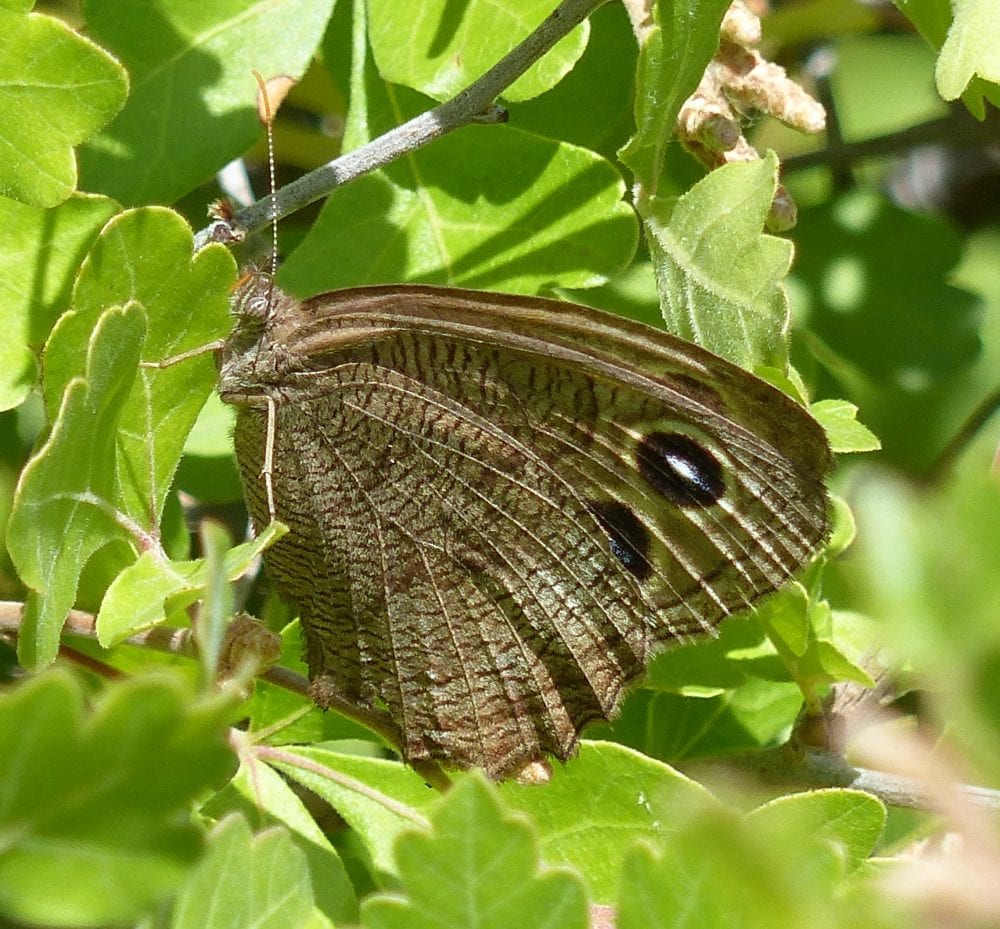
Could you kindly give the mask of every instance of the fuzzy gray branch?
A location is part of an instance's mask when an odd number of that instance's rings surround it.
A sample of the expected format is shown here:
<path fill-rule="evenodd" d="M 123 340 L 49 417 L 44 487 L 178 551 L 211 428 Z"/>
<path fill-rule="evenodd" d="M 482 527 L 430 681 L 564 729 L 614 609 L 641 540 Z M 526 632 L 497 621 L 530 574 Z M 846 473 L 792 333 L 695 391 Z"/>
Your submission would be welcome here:
<path fill-rule="evenodd" d="M 865 792 L 892 806 L 926 810 L 936 809 L 937 805 L 924 786 L 917 780 L 876 770 L 852 766 L 843 756 L 831 751 L 798 745 L 791 742 L 776 748 L 751 752 L 733 758 L 710 760 L 694 765 L 687 773 L 697 777 L 710 769 L 714 771 L 743 771 L 765 784 L 801 790 L 813 790 L 827 788 L 849 788 Z M 975 807 L 995 810 L 1000 809 L 1000 791 L 975 785 L 954 784 L 953 790 L 964 800 Z"/>

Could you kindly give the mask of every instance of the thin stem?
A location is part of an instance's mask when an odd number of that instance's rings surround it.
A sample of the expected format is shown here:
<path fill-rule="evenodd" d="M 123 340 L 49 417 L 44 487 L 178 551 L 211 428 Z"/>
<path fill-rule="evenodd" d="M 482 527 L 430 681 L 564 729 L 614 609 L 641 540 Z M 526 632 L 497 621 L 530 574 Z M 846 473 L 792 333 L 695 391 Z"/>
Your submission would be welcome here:
<path fill-rule="evenodd" d="M 983 399 L 969 415 L 966 420 L 928 468 L 922 478 L 927 484 L 934 484 L 943 479 L 945 475 L 979 431 L 1000 408 L 1000 387 Z"/>
<path fill-rule="evenodd" d="M 842 142 L 837 145 L 828 145 L 817 151 L 790 156 L 783 159 L 782 165 L 785 172 L 819 165 L 851 165 L 868 158 L 890 156 L 925 145 L 979 146 L 996 143 L 1000 138 L 1000 117 L 991 114 L 981 123 L 963 111 L 907 128 L 898 132 L 855 142 Z"/>
<path fill-rule="evenodd" d="M 230 222 L 217 221 L 196 234 L 196 250 L 209 241 L 236 241 L 270 223 L 273 217 L 283 217 L 328 194 L 337 187 L 388 164 L 457 128 L 473 122 L 503 122 L 507 113 L 493 101 L 576 26 L 606 0 L 562 0 L 553 12 L 523 41 L 478 79 L 455 96 L 353 151 L 342 155 L 234 214 Z"/>

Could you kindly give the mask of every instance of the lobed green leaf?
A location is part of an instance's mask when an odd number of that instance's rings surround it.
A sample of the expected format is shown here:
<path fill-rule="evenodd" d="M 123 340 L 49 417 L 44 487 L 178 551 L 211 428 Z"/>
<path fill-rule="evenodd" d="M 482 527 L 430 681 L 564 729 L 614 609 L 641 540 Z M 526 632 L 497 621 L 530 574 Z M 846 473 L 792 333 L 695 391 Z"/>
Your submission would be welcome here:
<path fill-rule="evenodd" d="M 242 929 L 251 925 L 257 929 L 302 929 L 313 910 L 313 893 L 306 858 L 284 828 L 273 827 L 255 835 L 241 816 L 233 814 L 220 822 L 209 837 L 207 852 L 186 882 L 174 905 L 169 929 Z"/>
<path fill-rule="evenodd" d="M 37 357 L 57 317 L 69 306 L 74 274 L 101 228 L 118 208 L 114 201 L 95 196 L 76 196 L 49 210 L 0 197 L 0 226 L 5 230 L 0 245 L 0 330 L 6 335 L 0 342 L 0 410 L 12 409 L 20 404 L 35 385 L 39 371 Z"/>
<path fill-rule="evenodd" d="M 125 523 L 116 505 L 115 471 L 116 435 L 127 395 L 133 385 L 145 328 L 145 315 L 137 303 L 104 311 L 96 320 L 83 361 L 83 373 L 66 382 L 63 399 L 47 437 L 22 472 L 7 530 L 7 548 L 23 581 L 32 589 L 19 636 L 19 659 L 30 668 L 45 664 L 54 659 L 63 623 L 75 600 L 80 575 L 90 555 L 113 539 L 128 539 Z"/>
<path fill-rule="evenodd" d="M 704 800 L 707 793 L 703 787 L 672 768 L 615 743 L 583 741 L 576 757 L 563 764 L 555 764 L 550 782 L 543 787 L 512 782 L 499 785 L 500 795 L 508 809 L 526 814 L 537 829 L 540 852 L 547 865 L 567 865 L 583 876 L 591 901 L 613 904 L 623 861 L 637 839 L 657 839 L 672 829 L 671 810 Z"/>
<path fill-rule="evenodd" d="M 213 244 L 192 257 L 192 231 L 180 216 L 164 208 L 151 207 L 122 213 L 105 227 L 84 264 L 74 290 L 74 313 L 61 318 L 46 345 L 44 394 L 50 417 L 67 382 L 78 374 L 81 365 L 80 348 L 104 306 L 135 301 L 142 304 L 147 314 L 147 331 L 142 350 L 142 361 L 157 362 L 220 339 L 229 329 L 228 291 L 235 274 L 235 261 L 225 248 Z M 206 354 L 163 369 L 141 368 L 122 407 L 122 428 L 117 437 L 117 497 L 119 508 L 147 530 L 154 531 L 188 434 L 217 377 L 211 357 Z"/>
<path fill-rule="evenodd" d="M 0 110 L 4 115 L 0 136 L 0 194 L 36 207 L 52 207 L 67 199 L 76 188 L 77 172 L 73 149 L 107 123 L 123 106 L 128 90 L 128 80 L 123 68 L 106 52 L 59 20 L 18 7 L 0 6 Z"/>
<path fill-rule="evenodd" d="M 50 926 L 84 926 L 131 923 L 152 909 L 177 887 L 199 851 L 200 835 L 187 813 L 193 801 L 232 771 L 233 759 L 223 736 L 230 707 L 217 699 L 210 703 L 193 703 L 170 678 L 146 677 L 108 687 L 92 711 L 85 712 L 82 688 L 65 672 L 49 672 L 0 697 L 0 914 L 21 921 Z"/>
<path fill-rule="evenodd" d="M 288 829 L 296 846 L 305 857 L 311 877 L 312 892 L 317 906 L 336 925 L 357 923 L 358 905 L 354 890 L 340 856 L 288 782 L 273 769 L 255 760 L 251 750 L 246 755 L 240 769 L 228 785 L 202 808 L 203 814 L 220 817 L 236 810 L 258 829 L 279 824 Z"/>
<path fill-rule="evenodd" d="M 449 925 L 471 929 L 506 929 L 514 925 L 528 929 L 587 929 L 588 915 L 584 890 L 578 878 L 568 870 L 542 869 L 530 823 L 502 808 L 494 789 L 479 775 L 470 775 L 455 785 L 433 810 L 430 833 L 409 831 L 400 837 L 395 848 L 402 891 L 392 894 L 377 894 L 362 902 L 362 924 L 370 929 L 443 929 Z"/>

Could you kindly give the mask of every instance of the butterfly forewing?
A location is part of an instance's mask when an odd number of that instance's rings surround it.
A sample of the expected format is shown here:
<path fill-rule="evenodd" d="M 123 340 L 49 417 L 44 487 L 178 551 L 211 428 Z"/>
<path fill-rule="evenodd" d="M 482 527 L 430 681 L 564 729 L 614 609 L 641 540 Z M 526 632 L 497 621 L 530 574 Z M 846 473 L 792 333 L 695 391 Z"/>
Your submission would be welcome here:
<path fill-rule="evenodd" d="M 301 303 L 278 294 L 259 338 L 234 333 L 222 364 L 222 398 L 240 404 L 236 446 L 251 508 L 258 524 L 268 521 L 268 506 L 260 477 L 266 443 L 266 397 L 276 402 L 273 483 L 277 515 L 292 531 L 267 554 L 268 568 L 280 590 L 300 607 L 315 690 L 367 705 L 382 699 L 403 734 L 408 759 L 433 758 L 503 776 L 548 752 L 566 758 L 585 722 L 614 713 L 623 687 L 641 673 L 656 646 L 703 631 L 776 587 L 816 549 L 826 530 L 825 474 L 830 456 L 818 425 L 785 395 L 720 359 L 657 331 L 591 310 L 557 302 L 437 288 L 392 287 L 330 293 Z"/>

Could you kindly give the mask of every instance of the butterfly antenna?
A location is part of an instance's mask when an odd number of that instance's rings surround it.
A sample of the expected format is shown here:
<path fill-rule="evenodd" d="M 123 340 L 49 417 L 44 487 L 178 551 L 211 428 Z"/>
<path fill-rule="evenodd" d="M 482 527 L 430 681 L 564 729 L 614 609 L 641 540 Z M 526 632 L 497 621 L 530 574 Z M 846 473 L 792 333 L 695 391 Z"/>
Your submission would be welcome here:
<path fill-rule="evenodd" d="M 257 70 L 251 71 L 259 87 L 259 115 L 266 132 L 270 195 L 271 200 L 270 213 L 272 240 L 269 268 L 270 289 L 268 295 L 268 306 L 270 307 L 278 261 L 278 219 L 276 201 L 276 173 L 273 128 L 274 115 L 270 101 L 270 96 L 266 82 Z"/>
<path fill-rule="evenodd" d="M 273 313 L 275 278 L 278 262 L 278 213 L 276 199 L 276 174 L 273 129 L 274 110 L 272 109 L 270 88 L 258 71 L 254 70 L 253 74 L 259 88 L 258 103 L 258 115 L 266 130 L 271 205 L 270 210 L 272 241 L 266 305 L 268 317 Z M 269 516 L 272 522 L 276 517 L 276 512 L 273 483 L 273 453 L 277 423 L 277 407 L 274 399 L 269 397 L 267 401 L 267 427 L 261 476 L 264 482 Z M 276 89 L 276 105 L 280 105 L 284 95 L 294 82 L 289 77 L 275 78 L 270 84 Z M 256 357 L 253 364 L 256 370 Z"/>

